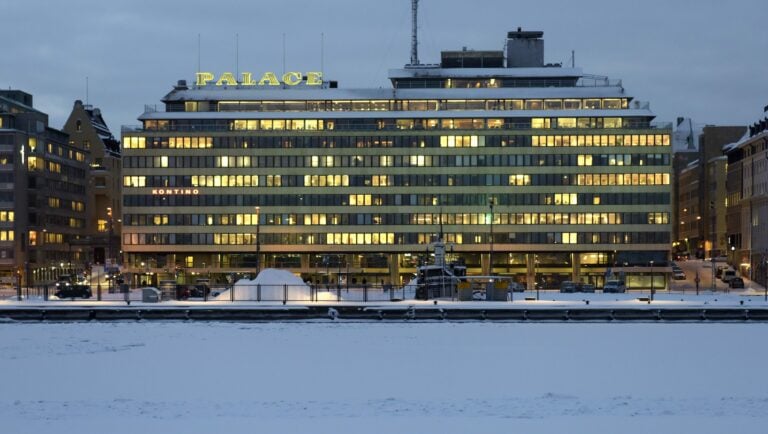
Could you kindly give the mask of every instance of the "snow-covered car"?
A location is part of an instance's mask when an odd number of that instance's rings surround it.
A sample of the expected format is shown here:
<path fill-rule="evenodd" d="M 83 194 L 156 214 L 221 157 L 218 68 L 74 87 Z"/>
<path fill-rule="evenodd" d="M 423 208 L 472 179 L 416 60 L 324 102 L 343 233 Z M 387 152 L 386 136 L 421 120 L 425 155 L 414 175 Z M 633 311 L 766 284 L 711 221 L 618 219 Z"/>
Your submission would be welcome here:
<path fill-rule="evenodd" d="M 605 282 L 603 289 L 603 293 L 622 293 L 626 292 L 626 287 L 625 282 L 617 280 L 610 280 Z"/>
<path fill-rule="evenodd" d="M 742 278 L 738 277 L 733 277 L 728 283 L 730 288 L 745 288 L 744 280 Z"/>
<path fill-rule="evenodd" d="M 685 280 L 686 278 L 686 276 L 684 272 L 680 269 L 676 269 L 674 270 L 673 271 L 673 276 L 675 280 Z"/>

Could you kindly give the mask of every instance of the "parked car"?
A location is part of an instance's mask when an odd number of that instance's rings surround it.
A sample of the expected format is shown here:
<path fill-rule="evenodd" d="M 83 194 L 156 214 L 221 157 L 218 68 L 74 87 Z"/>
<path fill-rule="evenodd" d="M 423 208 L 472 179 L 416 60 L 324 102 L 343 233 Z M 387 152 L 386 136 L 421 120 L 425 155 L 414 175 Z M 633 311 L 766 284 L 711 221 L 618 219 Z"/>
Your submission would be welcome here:
<path fill-rule="evenodd" d="M 744 280 L 742 278 L 738 277 L 733 277 L 728 283 L 730 288 L 745 288 Z"/>
<path fill-rule="evenodd" d="M 626 292 L 626 286 L 624 281 L 614 280 L 609 280 L 604 283 L 603 292 L 606 293 L 622 293 Z"/>
<path fill-rule="evenodd" d="M 727 270 L 731 268 L 727 265 L 718 265 L 716 269 L 716 277 L 718 278 L 722 278 L 723 273 L 726 269 Z"/>
<path fill-rule="evenodd" d="M 517 282 L 510 282 L 509 289 L 513 292 L 524 292 L 526 287 L 522 284 Z"/>
<path fill-rule="evenodd" d="M 92 298 L 92 293 L 90 287 L 87 285 L 67 285 L 65 286 L 60 286 L 54 295 L 60 299 L 69 298 Z"/>
<path fill-rule="evenodd" d="M 594 293 L 595 291 L 595 285 L 591 284 L 584 283 L 584 284 L 579 285 L 579 290 L 580 292 L 589 293 Z"/>
<path fill-rule="evenodd" d="M 573 293 L 578 291 L 578 286 L 576 282 L 570 281 L 563 281 L 560 285 L 560 292 L 563 293 Z"/>
<path fill-rule="evenodd" d="M 732 279 L 736 277 L 736 271 L 731 269 L 727 270 L 723 270 L 721 278 L 722 281 L 727 283 Z"/>
<path fill-rule="evenodd" d="M 209 286 L 199 284 L 189 287 L 189 297 L 196 298 L 202 298 L 209 295 L 211 291 Z"/>
<path fill-rule="evenodd" d="M 686 276 L 684 272 L 680 269 L 673 269 L 673 278 L 676 280 L 685 280 L 686 278 Z"/>

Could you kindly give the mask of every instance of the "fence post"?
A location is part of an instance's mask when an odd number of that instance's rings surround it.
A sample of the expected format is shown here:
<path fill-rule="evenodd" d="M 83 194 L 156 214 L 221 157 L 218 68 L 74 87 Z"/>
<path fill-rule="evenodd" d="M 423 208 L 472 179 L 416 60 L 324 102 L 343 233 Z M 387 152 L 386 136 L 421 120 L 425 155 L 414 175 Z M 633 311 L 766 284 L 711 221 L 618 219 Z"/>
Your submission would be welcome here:
<path fill-rule="evenodd" d="M 49 296 L 48 285 L 44 286 L 44 300 L 48 302 Z"/>
<path fill-rule="evenodd" d="M 234 282 L 230 288 L 230 301 L 233 302 L 235 301 L 235 287 Z"/>
<path fill-rule="evenodd" d="M 261 284 L 257 284 L 257 302 L 260 302 L 261 300 Z"/>
<path fill-rule="evenodd" d="M 288 294 L 287 284 L 283 284 L 283 304 L 285 304 L 287 302 Z"/>
<path fill-rule="evenodd" d="M 363 301 L 366 302 L 368 301 L 368 288 L 366 284 L 363 284 Z"/>

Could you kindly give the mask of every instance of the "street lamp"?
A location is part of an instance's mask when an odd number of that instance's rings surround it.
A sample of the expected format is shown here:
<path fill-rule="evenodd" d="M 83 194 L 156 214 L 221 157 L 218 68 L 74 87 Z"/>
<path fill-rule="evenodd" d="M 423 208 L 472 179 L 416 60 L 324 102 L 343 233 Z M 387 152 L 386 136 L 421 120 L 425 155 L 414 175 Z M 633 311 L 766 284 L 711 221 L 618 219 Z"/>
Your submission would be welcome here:
<path fill-rule="evenodd" d="M 254 278 L 260 273 L 260 207 L 256 205 L 255 209 L 256 217 L 256 275 Z"/>
<path fill-rule="evenodd" d="M 654 279 L 653 268 L 654 262 L 652 259 L 650 262 L 650 276 L 651 282 L 650 297 L 650 301 L 653 301 L 654 297 Z"/>
<path fill-rule="evenodd" d="M 493 230 L 494 218 L 494 206 L 496 201 L 494 197 L 489 197 L 490 219 L 490 231 L 489 254 L 489 258 L 488 275 L 493 275 L 493 258 L 494 236 Z"/>
<path fill-rule="evenodd" d="M 108 227 L 108 251 L 107 260 L 110 261 L 111 266 L 112 250 L 113 226 L 113 215 L 111 207 L 107 207 Z"/>

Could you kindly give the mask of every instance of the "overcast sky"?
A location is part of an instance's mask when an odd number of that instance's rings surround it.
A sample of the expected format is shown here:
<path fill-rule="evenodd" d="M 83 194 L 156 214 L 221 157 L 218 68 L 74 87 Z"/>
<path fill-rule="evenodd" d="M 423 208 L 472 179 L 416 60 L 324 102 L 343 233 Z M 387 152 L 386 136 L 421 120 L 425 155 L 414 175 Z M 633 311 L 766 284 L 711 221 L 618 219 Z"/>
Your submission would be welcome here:
<path fill-rule="evenodd" d="M 323 67 L 327 79 L 339 80 L 340 87 L 351 88 L 389 86 L 386 70 L 408 64 L 410 53 L 410 0 L 307 0 L 275 1 L 77 0 L 1 0 L 0 5 L 0 35 L 4 41 L 0 56 L 0 87 L 23 90 L 34 95 L 35 107 L 50 114 L 52 127 L 61 128 L 76 99 L 86 100 L 86 76 L 89 84 L 88 103 L 100 108 L 114 134 L 119 135 L 120 125 L 135 125 L 146 104 L 158 104 L 179 78 L 192 81 L 198 65 L 198 34 L 201 69 L 217 73 L 235 70 L 239 50 L 239 71 L 282 71 L 283 56 L 282 43 L 285 34 L 286 70 L 313 71 L 321 69 L 321 33 L 324 37 Z M 575 50 L 576 65 L 588 73 L 621 79 L 628 94 L 642 101 L 650 101 L 658 120 L 672 121 L 679 116 L 689 116 L 701 123 L 724 125 L 748 125 L 762 118 L 764 106 L 768 105 L 768 2 L 764 0 L 647 0 L 643 1 L 573 0 L 421 0 L 419 12 L 419 56 L 422 63 L 438 63 L 440 49 L 502 49 L 507 30 L 544 30 L 545 62 L 570 62 L 571 50 Z"/>

